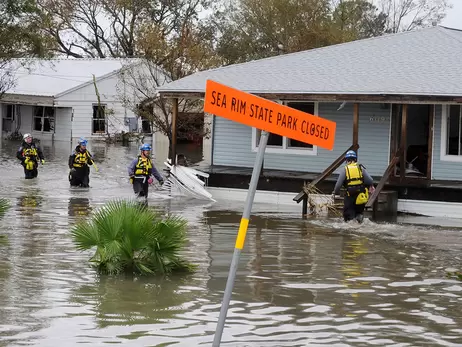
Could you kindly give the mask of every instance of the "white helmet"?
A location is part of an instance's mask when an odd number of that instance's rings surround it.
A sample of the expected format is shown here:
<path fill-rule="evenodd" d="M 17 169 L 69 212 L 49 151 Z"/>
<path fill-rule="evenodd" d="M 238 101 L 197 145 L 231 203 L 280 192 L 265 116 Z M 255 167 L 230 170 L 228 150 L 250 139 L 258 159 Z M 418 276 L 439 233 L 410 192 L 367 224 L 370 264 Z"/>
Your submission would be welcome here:
<path fill-rule="evenodd" d="M 32 137 L 32 135 L 28 133 L 24 134 L 23 138 L 24 140 L 30 137 Z"/>

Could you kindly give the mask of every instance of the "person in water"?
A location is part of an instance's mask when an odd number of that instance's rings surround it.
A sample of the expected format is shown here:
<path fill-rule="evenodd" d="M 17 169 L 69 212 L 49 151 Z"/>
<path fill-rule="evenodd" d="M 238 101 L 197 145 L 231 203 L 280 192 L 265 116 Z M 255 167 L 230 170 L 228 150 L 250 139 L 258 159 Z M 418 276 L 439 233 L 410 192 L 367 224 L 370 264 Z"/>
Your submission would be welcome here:
<path fill-rule="evenodd" d="M 20 160 L 21 164 L 24 168 L 25 179 L 32 179 L 38 177 L 38 164 L 39 160 L 43 165 L 45 161 L 43 153 L 39 146 L 35 144 L 33 140 L 32 135 L 27 133 L 23 137 L 23 141 L 17 152 L 16 157 Z"/>
<path fill-rule="evenodd" d="M 69 177 L 70 185 L 74 187 L 89 187 L 89 180 L 90 166 L 94 164 L 92 156 L 86 147 L 88 142 L 85 138 L 79 138 L 78 144 L 73 152 L 69 157 L 68 164 L 70 170 Z"/>
<path fill-rule="evenodd" d="M 161 185 L 164 183 L 164 179 L 157 170 L 154 166 L 150 157 L 151 146 L 148 144 L 143 144 L 140 148 L 140 153 L 137 158 L 132 161 L 128 168 L 128 174 L 130 179 L 130 183 L 133 185 L 133 189 L 137 197 L 145 197 L 146 200 L 148 196 L 148 192 L 149 184 L 153 184 L 153 175 L 158 181 Z"/>
<path fill-rule="evenodd" d="M 365 167 L 357 162 L 357 155 L 355 151 L 349 149 L 345 156 L 346 165 L 340 173 L 333 192 L 333 196 L 338 195 L 342 185 L 347 189 L 344 198 L 344 204 L 343 217 L 346 222 L 355 219 L 361 224 L 363 221 L 363 216 L 365 205 L 368 201 L 369 187 L 373 186 L 373 180 L 366 170 Z"/>

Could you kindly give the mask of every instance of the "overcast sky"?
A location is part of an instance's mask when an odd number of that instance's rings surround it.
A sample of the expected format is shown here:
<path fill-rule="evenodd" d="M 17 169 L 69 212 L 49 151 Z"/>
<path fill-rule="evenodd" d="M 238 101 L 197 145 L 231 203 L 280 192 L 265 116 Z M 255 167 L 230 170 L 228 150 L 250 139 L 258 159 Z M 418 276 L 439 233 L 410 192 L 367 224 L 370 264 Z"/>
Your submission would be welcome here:
<path fill-rule="evenodd" d="M 450 0 L 451 4 L 452 2 L 453 8 L 448 10 L 446 16 L 441 23 L 441 25 L 453 28 L 462 29 L 462 0 Z"/>

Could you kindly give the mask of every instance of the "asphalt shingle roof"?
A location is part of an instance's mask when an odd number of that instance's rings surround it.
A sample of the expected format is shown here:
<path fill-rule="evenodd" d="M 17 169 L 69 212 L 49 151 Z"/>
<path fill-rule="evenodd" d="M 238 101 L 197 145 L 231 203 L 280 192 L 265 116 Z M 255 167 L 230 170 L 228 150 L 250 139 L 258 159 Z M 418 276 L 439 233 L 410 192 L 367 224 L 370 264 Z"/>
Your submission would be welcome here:
<path fill-rule="evenodd" d="M 162 86 L 158 91 L 163 92 L 204 92 L 207 78 L 215 81 L 250 93 L 301 94 L 361 94 L 374 95 L 379 94 L 453 96 L 462 96 L 462 31 L 438 26 L 415 31 L 393 34 L 263 59 L 200 72 Z"/>

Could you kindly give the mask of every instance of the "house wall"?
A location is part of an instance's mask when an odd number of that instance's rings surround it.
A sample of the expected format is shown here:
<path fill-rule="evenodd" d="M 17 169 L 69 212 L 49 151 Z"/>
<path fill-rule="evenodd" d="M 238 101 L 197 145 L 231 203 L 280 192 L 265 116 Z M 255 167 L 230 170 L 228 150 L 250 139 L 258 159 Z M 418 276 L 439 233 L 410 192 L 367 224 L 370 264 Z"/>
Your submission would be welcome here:
<path fill-rule="evenodd" d="M 332 151 L 318 148 L 317 155 L 305 155 L 265 153 L 264 168 L 270 169 L 289 170 L 319 173 L 325 169 L 352 144 L 353 118 L 353 104 L 346 104 L 341 110 L 337 111 L 341 103 L 320 103 L 318 112 L 321 117 L 337 122 L 335 146 Z M 387 167 L 389 162 L 390 112 L 389 108 L 382 108 L 380 104 L 361 104 L 359 110 L 360 114 L 359 123 L 359 161 L 364 164 L 371 175 L 381 176 Z M 224 165 L 244 167 L 253 167 L 256 153 L 252 151 L 252 128 L 220 117 L 216 117 L 214 133 L 213 152 L 213 165 Z"/>
<path fill-rule="evenodd" d="M 35 137 L 41 134 L 40 133 L 34 132 L 32 132 L 33 118 L 33 106 L 27 105 L 21 105 L 19 111 L 19 116 L 16 118 L 15 123 L 16 127 L 19 123 L 19 132 L 24 135 L 26 133 L 30 133 Z M 13 131 L 15 130 L 13 127 Z"/>
<path fill-rule="evenodd" d="M 72 108 L 69 107 L 65 108 L 55 108 L 55 131 L 54 140 L 59 141 L 70 141 L 72 133 L 72 125 L 71 121 L 72 115 Z"/>
<path fill-rule="evenodd" d="M 72 130 L 72 137 L 77 138 L 82 136 L 91 138 L 105 136 L 100 134 L 93 134 L 92 130 L 93 120 L 93 105 L 97 105 L 98 101 L 93 82 L 81 88 L 56 98 L 56 105 L 63 107 L 70 107 L 73 109 Z M 124 107 L 120 101 L 123 97 L 124 93 L 131 93 L 130 87 L 124 88 L 120 83 L 119 74 L 114 74 L 98 81 L 96 83 L 100 97 L 100 103 L 106 106 L 106 110 L 112 113 L 107 115 L 107 131 L 111 134 L 129 131 L 127 118 L 137 118 L 130 109 Z"/>
<path fill-rule="evenodd" d="M 462 161 L 447 161 L 441 160 L 441 154 L 442 122 L 442 106 L 437 104 L 435 108 L 433 152 L 432 155 L 433 159 L 432 172 L 432 179 L 439 180 L 447 180 L 462 181 Z"/>

